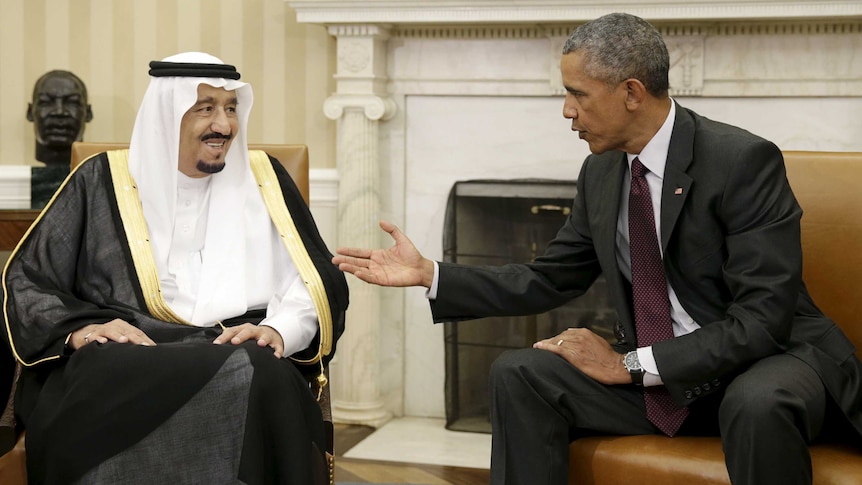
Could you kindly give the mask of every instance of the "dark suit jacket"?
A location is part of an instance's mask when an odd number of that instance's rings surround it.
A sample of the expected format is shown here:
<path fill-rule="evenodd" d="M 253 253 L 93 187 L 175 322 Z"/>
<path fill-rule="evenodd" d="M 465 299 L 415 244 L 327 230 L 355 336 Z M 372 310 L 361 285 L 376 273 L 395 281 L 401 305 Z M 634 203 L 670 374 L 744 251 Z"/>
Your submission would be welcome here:
<path fill-rule="evenodd" d="M 800 233 L 801 210 L 786 179 L 782 154 L 774 144 L 736 127 L 715 122 L 677 105 L 662 191 L 661 234 L 665 272 L 683 307 L 701 327 L 696 332 L 652 345 L 663 382 L 678 404 L 685 405 L 715 392 L 756 360 L 784 351 L 800 357 L 819 373 L 827 389 L 862 433 L 862 367 L 854 354 L 855 348 L 839 328 L 816 307 L 803 285 Z M 605 273 L 612 302 L 619 316 L 620 352 L 636 348 L 630 284 L 621 274 L 616 257 L 616 229 L 623 179 L 628 168 L 625 153 L 610 152 L 586 158 L 577 182 L 578 190 L 571 214 L 543 255 L 530 264 L 513 264 L 497 267 L 470 267 L 441 263 L 438 296 L 431 304 L 435 322 L 491 316 L 535 314 L 550 310 L 584 293 L 600 274 Z"/>

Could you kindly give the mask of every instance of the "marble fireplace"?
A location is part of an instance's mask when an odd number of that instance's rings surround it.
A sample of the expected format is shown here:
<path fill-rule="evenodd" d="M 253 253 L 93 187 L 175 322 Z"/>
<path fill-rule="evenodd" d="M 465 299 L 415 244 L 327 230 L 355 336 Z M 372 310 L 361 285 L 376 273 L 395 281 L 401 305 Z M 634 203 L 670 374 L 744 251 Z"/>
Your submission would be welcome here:
<path fill-rule="evenodd" d="M 703 115 L 740 126 L 774 141 L 781 149 L 862 151 L 862 3 L 854 1 L 649 0 L 639 1 L 534 0 L 414 1 L 287 0 L 300 22 L 325 25 L 337 40 L 337 89 L 322 108 L 337 125 L 338 210 L 336 244 L 363 247 L 386 247 L 392 242 L 376 225 L 380 218 L 397 223 L 427 257 L 443 260 L 442 235 L 447 196 L 456 181 L 475 179 L 575 179 L 587 151 L 562 117 L 562 88 L 558 68 L 561 46 L 572 28 L 585 21 L 609 12 L 624 11 L 650 19 L 664 33 L 672 58 L 671 86 L 674 99 Z M 444 327 L 433 324 L 423 289 L 381 289 L 350 279 L 351 303 L 346 331 L 332 366 L 333 413 L 336 421 L 380 425 L 393 416 L 444 417 Z"/>

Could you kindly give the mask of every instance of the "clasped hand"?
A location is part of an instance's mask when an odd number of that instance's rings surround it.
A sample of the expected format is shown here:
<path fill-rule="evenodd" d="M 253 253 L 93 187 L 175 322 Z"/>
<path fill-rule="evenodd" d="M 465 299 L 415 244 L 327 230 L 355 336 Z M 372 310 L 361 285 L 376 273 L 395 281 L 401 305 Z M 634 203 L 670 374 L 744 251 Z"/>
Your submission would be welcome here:
<path fill-rule="evenodd" d="M 141 330 L 122 319 L 115 319 L 103 324 L 91 324 L 72 332 L 69 342 L 70 346 L 76 350 L 90 343 L 97 342 L 104 344 L 110 341 L 139 345 L 152 346 L 157 344 Z M 214 345 L 228 343 L 238 345 L 248 340 L 255 339 L 260 347 L 272 347 L 275 358 L 282 358 L 284 350 L 284 342 L 279 332 L 272 327 L 265 325 L 257 325 L 246 323 L 241 325 L 225 328 L 222 334 L 213 341 Z"/>
<path fill-rule="evenodd" d="M 588 329 L 582 328 L 569 328 L 554 337 L 539 341 L 534 344 L 533 348 L 550 351 L 560 356 L 588 376 L 599 382 L 607 385 L 632 383 L 631 376 L 622 364 L 622 355 L 616 352 L 605 339 Z"/>

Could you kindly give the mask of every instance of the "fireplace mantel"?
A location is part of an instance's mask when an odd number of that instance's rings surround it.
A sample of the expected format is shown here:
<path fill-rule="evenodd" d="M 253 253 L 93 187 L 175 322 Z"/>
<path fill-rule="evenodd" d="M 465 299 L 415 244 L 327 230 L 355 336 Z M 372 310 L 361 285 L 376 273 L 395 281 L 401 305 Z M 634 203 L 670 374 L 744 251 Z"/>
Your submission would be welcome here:
<path fill-rule="evenodd" d="M 380 0 L 301 0 L 288 2 L 297 12 L 297 20 L 302 23 L 332 24 L 473 24 L 552 23 L 584 21 L 612 12 L 626 12 L 651 20 L 685 21 L 740 20 L 791 20 L 814 19 L 820 20 L 858 17 L 862 16 L 862 4 L 857 0 L 809 1 L 793 0 L 666 0 L 662 1 L 612 0 L 600 1 L 572 0 Z"/>

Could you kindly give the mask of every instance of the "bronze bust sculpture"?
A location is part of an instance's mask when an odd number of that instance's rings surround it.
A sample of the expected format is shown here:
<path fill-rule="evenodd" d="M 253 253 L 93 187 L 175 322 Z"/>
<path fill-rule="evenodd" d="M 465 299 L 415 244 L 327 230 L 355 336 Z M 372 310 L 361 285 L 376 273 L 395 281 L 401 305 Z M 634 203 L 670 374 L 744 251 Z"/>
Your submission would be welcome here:
<path fill-rule="evenodd" d="M 87 90 L 83 81 L 71 72 L 62 70 L 52 70 L 41 76 L 35 83 L 32 101 L 28 106 L 26 118 L 34 124 L 36 143 L 36 159 L 46 166 L 32 168 L 31 189 L 31 207 L 42 209 L 69 172 L 71 146 L 73 142 L 82 140 L 85 126 L 93 117 L 91 107 L 88 103 Z"/>

